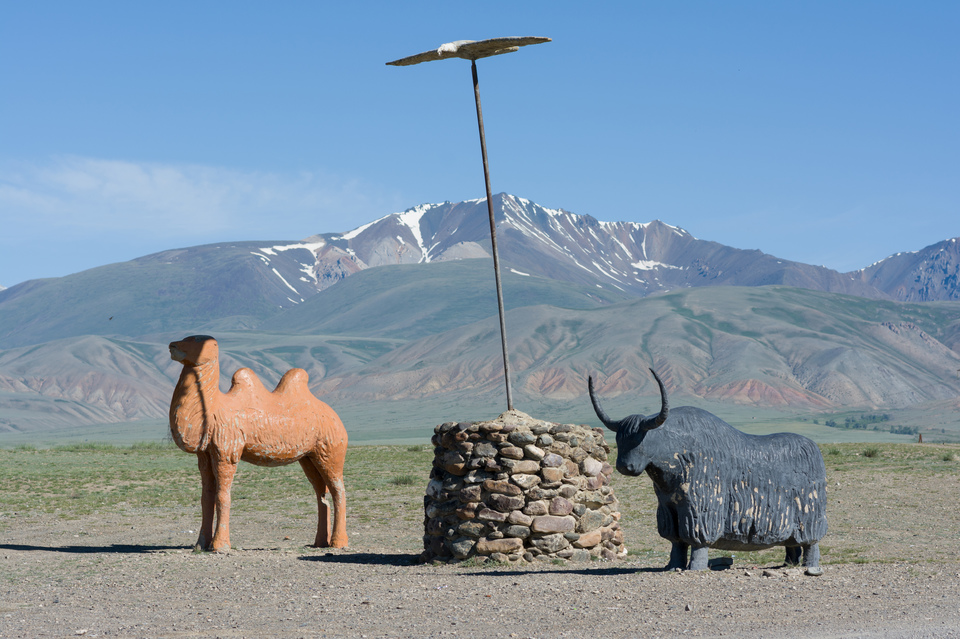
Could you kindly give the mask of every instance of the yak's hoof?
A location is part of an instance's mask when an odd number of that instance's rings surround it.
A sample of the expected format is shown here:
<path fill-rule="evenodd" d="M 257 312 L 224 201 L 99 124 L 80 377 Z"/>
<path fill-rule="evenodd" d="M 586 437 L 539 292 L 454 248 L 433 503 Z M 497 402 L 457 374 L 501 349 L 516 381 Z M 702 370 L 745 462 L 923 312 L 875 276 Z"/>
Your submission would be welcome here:
<path fill-rule="evenodd" d="M 731 568 L 733 565 L 734 561 L 733 557 L 719 557 L 708 560 L 708 568 L 711 570 L 725 570 Z"/>
<path fill-rule="evenodd" d="M 821 576 L 823 573 L 823 569 L 819 566 L 814 566 L 812 567 L 807 567 L 805 570 L 805 574 L 809 576 Z"/>

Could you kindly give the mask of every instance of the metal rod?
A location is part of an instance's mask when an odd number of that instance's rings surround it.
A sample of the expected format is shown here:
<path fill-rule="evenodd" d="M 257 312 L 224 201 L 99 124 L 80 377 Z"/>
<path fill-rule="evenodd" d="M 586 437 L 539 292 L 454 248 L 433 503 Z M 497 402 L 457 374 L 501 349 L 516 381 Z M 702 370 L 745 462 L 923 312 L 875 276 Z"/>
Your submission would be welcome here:
<path fill-rule="evenodd" d="M 513 410 L 513 403 L 510 379 L 504 308 L 494 216 L 484 129 L 480 97 L 476 60 L 471 60 L 471 65 L 481 148 L 490 228 L 492 253 L 494 266 L 500 326 L 507 405 L 507 410 Z"/>

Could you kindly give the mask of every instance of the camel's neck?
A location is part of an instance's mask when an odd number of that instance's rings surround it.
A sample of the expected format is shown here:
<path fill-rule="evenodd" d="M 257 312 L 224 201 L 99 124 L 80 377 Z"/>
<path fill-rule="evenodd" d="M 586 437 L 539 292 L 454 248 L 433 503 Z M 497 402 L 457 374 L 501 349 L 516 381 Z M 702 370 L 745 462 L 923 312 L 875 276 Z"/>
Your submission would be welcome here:
<path fill-rule="evenodd" d="M 170 408 L 170 420 L 171 434 L 178 447 L 188 452 L 202 451 L 207 447 L 216 415 L 220 407 L 221 394 L 219 388 L 219 365 L 217 359 L 213 361 L 195 366 L 185 365 L 174 392 Z"/>

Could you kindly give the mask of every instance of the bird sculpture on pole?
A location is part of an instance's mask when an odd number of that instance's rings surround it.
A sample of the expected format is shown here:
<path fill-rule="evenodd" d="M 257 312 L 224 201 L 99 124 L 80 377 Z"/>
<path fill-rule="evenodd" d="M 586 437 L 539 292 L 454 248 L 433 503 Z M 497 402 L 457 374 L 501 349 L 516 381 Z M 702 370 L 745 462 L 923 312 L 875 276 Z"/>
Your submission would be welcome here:
<path fill-rule="evenodd" d="M 455 58 L 470 60 L 480 139 L 491 239 L 491 248 L 494 265 L 502 348 L 507 404 L 508 410 L 513 410 L 513 405 L 505 324 L 505 318 L 494 215 L 487 154 L 477 72 L 476 60 L 487 57 L 514 52 L 523 46 L 550 42 L 551 38 L 541 37 L 504 37 L 478 41 L 462 40 L 444 44 L 436 49 L 386 63 L 393 66 L 408 66 L 425 62 Z"/>

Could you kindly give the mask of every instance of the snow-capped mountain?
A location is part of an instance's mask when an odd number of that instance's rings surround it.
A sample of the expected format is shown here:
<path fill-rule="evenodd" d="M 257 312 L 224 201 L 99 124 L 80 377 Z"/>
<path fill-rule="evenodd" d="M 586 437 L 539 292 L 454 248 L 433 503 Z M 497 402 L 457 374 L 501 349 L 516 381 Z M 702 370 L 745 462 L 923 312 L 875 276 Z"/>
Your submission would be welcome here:
<path fill-rule="evenodd" d="M 501 262 L 514 272 L 612 289 L 639 296 L 684 287 L 723 285 L 749 286 L 779 284 L 878 298 L 885 296 L 868 283 L 825 268 L 783 260 L 755 250 L 741 250 L 696 238 L 683 229 L 658 221 L 643 224 L 628 222 L 601 222 L 592 217 L 544 207 L 520 197 L 500 193 L 493 198 Z M 362 269 L 390 264 L 421 263 L 490 256 L 489 226 L 485 198 L 457 203 L 427 204 L 387 216 L 344 234 L 315 235 L 298 244 L 265 248 L 260 255 L 266 265 L 279 250 L 306 249 L 314 255 L 314 265 L 301 261 L 304 285 L 321 290 Z"/>
<path fill-rule="evenodd" d="M 0 291 L 0 348 L 31 344 L 68 336 L 109 334 L 134 336 L 185 326 L 223 330 L 248 329 L 303 303 L 345 278 L 374 267 L 441 262 L 490 257 L 489 223 L 485 198 L 456 203 L 426 204 L 383 217 L 346 233 L 319 234 L 302 240 L 231 242 L 170 250 L 57 278 L 28 281 Z M 694 287 L 781 285 L 879 299 L 922 301 L 960 299 L 958 241 L 952 239 L 914 253 L 893 256 L 861 271 L 843 274 L 826 268 L 788 261 L 754 250 L 742 250 L 697 238 L 681 228 L 664 223 L 601 222 L 590 216 L 545 207 L 516 196 L 500 194 L 493 197 L 502 269 L 515 277 L 534 276 L 595 291 L 598 299 L 608 301 Z M 56 313 L 50 310 L 50 300 L 57 300 Z"/>

